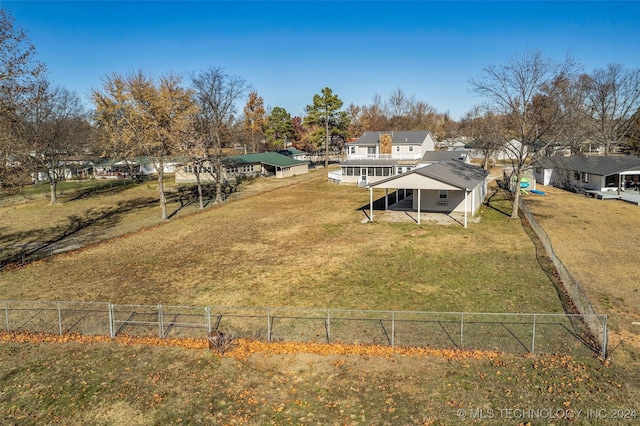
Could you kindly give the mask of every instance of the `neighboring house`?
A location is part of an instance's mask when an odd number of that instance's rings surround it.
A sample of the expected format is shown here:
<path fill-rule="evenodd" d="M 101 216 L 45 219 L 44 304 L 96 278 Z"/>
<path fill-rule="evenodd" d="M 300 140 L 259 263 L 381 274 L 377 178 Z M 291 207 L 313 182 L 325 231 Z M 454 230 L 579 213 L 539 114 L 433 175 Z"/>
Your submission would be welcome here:
<path fill-rule="evenodd" d="M 521 150 L 523 148 L 521 142 L 515 139 L 511 139 L 502 147 L 496 150 L 491 150 L 489 158 L 491 163 L 502 162 L 517 160 Z M 475 141 L 468 144 L 470 148 L 470 156 L 475 159 L 485 159 L 485 150 L 477 147 Z M 522 154 L 527 155 L 527 149 L 525 146 Z"/>
<path fill-rule="evenodd" d="M 420 165 L 426 165 L 453 159 L 469 164 L 470 162 L 470 154 L 466 151 L 459 151 L 454 150 L 450 151 L 426 151 L 420 161 Z"/>
<path fill-rule="evenodd" d="M 487 194 L 487 179 L 489 172 L 479 167 L 454 159 L 449 159 L 444 161 L 416 168 L 400 175 L 394 176 L 366 185 L 370 192 L 370 220 L 373 220 L 373 188 L 382 188 L 386 189 L 385 202 L 386 209 L 389 204 L 388 189 L 410 189 L 412 193 L 412 209 L 418 212 L 418 223 L 420 223 L 420 212 L 424 211 L 448 213 L 455 212 L 464 214 L 464 226 L 467 227 L 467 216 L 475 214 L 482 204 Z"/>
<path fill-rule="evenodd" d="M 456 137 L 458 138 L 445 139 L 438 143 L 438 147 L 443 150 L 452 151 L 457 151 L 466 150 L 466 146 L 469 142 L 467 137 Z"/>
<path fill-rule="evenodd" d="M 268 153 L 249 154 L 225 157 L 223 161 L 225 168 L 224 178 L 227 179 L 232 176 L 256 176 L 260 175 L 269 176 L 273 176 L 277 178 L 285 178 L 308 173 L 308 163 L 304 161 L 298 161 L 276 152 L 266 152 Z M 191 165 L 185 165 L 176 169 L 175 178 L 176 183 L 185 183 L 196 182 L 195 168 Z M 201 181 L 206 182 L 214 181 L 213 168 L 209 165 L 201 166 L 200 177 Z"/>
<path fill-rule="evenodd" d="M 640 182 L 640 156 L 592 156 L 574 155 L 566 157 L 561 156 L 545 157 L 538 160 L 533 166 L 534 176 L 539 184 L 594 191 L 624 190 L 630 188 L 637 188 Z"/>
<path fill-rule="evenodd" d="M 329 173 L 329 179 L 335 182 L 357 184 L 361 186 L 399 174 L 404 173 L 417 167 L 426 152 L 435 150 L 434 139 L 429 131 L 388 131 L 386 132 L 365 132 L 359 139 L 345 143 L 346 160 L 341 162 L 339 171 Z"/>
<path fill-rule="evenodd" d="M 57 168 L 55 169 L 55 175 L 58 180 L 65 180 L 84 179 L 89 177 L 92 175 L 94 168 L 93 162 L 88 160 L 74 159 L 68 159 L 70 160 L 60 161 Z M 51 168 L 49 172 L 40 170 L 31 174 L 33 184 L 34 183 L 48 181 L 49 179 L 49 173 L 54 173 L 54 172 Z"/>
<path fill-rule="evenodd" d="M 279 154 L 287 156 L 295 160 L 302 161 L 309 161 L 309 157 L 308 153 L 297 149 L 297 148 L 293 147 L 289 147 L 288 149 L 282 150 L 277 151 Z"/>
<path fill-rule="evenodd" d="M 140 157 L 131 161 L 119 160 L 109 160 L 96 164 L 94 168 L 94 177 L 97 179 L 106 179 L 113 180 L 150 175 L 156 172 L 156 169 L 152 162 L 145 157 Z"/>

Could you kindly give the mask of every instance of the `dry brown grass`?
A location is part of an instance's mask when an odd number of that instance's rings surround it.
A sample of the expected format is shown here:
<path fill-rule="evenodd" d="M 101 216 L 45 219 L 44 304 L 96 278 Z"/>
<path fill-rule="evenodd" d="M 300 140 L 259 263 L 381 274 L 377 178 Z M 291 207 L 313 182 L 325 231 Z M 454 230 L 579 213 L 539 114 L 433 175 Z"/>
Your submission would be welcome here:
<path fill-rule="evenodd" d="M 617 200 L 598 200 L 551 187 L 539 187 L 546 192 L 545 196 L 528 195 L 526 201 L 538 221 L 550 236 L 555 252 L 587 292 L 598 313 L 609 315 L 609 323 L 614 332 L 611 336 L 610 347 L 614 348 L 622 339 L 625 345 L 634 345 L 640 352 L 640 325 L 631 324 L 640 320 L 640 282 L 638 278 L 640 249 L 640 239 L 637 234 L 640 229 L 640 206 Z"/>
<path fill-rule="evenodd" d="M 561 307 L 552 284 L 538 265 L 532 244 L 519 221 L 509 220 L 510 207 L 498 199 L 470 228 L 362 222 L 363 214 L 356 209 L 368 203 L 368 192 L 358 188 L 328 184 L 324 173 L 308 175 L 301 184 L 263 180 L 248 186 L 242 200 L 179 218 L 138 233 L 0 274 L 0 295 L 4 298 L 78 300 L 109 300 L 116 303 L 160 303 L 334 307 L 495 311 L 559 311 Z M 8 423 L 87 424 L 173 424 L 183 422 L 213 424 L 493 424 L 516 423 L 520 419 L 460 419 L 459 410 L 515 408 L 526 409 L 591 409 L 638 408 L 638 352 L 624 351 L 628 364 L 615 362 L 608 368 L 591 358 L 578 360 L 563 356 L 501 356 L 478 359 L 455 359 L 390 355 L 253 354 L 241 360 L 215 356 L 204 350 L 97 342 L 95 343 L 5 342 L 0 346 L 1 412 Z M 592 206 L 613 207 L 611 203 L 569 197 L 550 188 L 548 197 L 529 198 L 570 269 L 569 250 L 579 245 L 595 251 L 596 243 L 583 244 L 579 231 L 564 228 L 562 209 L 569 202 L 592 213 Z M 11 206 L 1 209 L 3 232 L 14 229 L 6 218 L 15 217 Z M 607 308 L 604 303 L 597 310 L 618 316 L 617 305 Z M 629 215 L 639 211 L 637 206 L 619 206 Z M 638 306 L 620 308 L 620 317 L 635 311 Z M 64 212 L 57 207 L 40 206 L 47 212 Z M 252 192 L 272 191 L 257 197 L 246 196 Z M 155 204 L 146 214 L 158 214 Z M 118 229 L 128 216 L 113 224 Z M 623 307 L 630 299 L 617 301 Z M 32 222 L 33 230 L 43 224 Z M 29 232 L 27 220 L 21 225 Z"/>
<path fill-rule="evenodd" d="M 482 220 L 465 229 L 460 226 L 418 226 L 414 224 L 362 223 L 365 216 L 359 208 L 368 204 L 369 193 L 361 188 L 328 184 L 325 173 L 318 171 L 297 180 L 273 183 L 270 179 L 256 181 L 235 196 L 245 196 L 220 208 L 211 208 L 123 237 L 0 274 L 0 294 L 7 299 L 106 301 L 117 303 L 314 307 L 492 312 L 558 312 L 562 310 L 553 286 L 537 263 L 529 240 L 519 223 L 491 209 L 482 214 Z M 57 207 L 42 206 L 50 212 L 65 213 Z M 156 206 L 146 214 L 158 214 Z M 252 198 L 250 190 L 262 194 Z M 114 226 L 126 225 L 126 218 Z"/>

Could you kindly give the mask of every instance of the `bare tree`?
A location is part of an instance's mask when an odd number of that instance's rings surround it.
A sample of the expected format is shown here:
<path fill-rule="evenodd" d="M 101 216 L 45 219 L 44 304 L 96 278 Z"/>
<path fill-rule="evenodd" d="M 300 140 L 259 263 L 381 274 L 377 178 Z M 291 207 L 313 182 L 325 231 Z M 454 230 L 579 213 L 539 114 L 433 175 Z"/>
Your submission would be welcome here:
<path fill-rule="evenodd" d="M 605 155 L 610 153 L 613 145 L 620 143 L 632 124 L 631 118 L 640 106 L 640 69 L 629 70 L 618 64 L 609 64 L 606 69 L 597 69 L 591 74 L 582 78 L 586 93 L 586 106 L 591 119 L 589 123 L 598 143 L 604 148 Z"/>
<path fill-rule="evenodd" d="M 82 139 L 89 137 L 85 111 L 77 95 L 61 87 L 51 88 L 48 82 L 43 80 L 36 88 L 22 112 L 24 118 L 23 133 L 25 145 L 31 156 L 31 160 L 35 166 L 36 178 L 39 171 L 45 173 L 50 186 L 50 205 L 57 204 L 57 183 L 66 178 L 66 174 L 69 169 L 68 159 L 80 145 Z"/>
<path fill-rule="evenodd" d="M 585 102 L 586 93 L 579 77 L 560 79 L 557 82 L 558 91 L 555 101 L 558 107 L 564 112 L 564 119 L 551 139 L 554 143 L 554 149 L 550 150 L 549 155 L 557 153 L 555 148 L 570 148 L 572 153 L 578 153 L 583 152 L 585 140 L 589 137 L 589 117 Z"/>
<path fill-rule="evenodd" d="M 463 128 L 467 135 L 473 137 L 473 145 L 475 149 L 479 150 L 484 154 L 483 167 L 486 171 L 490 168 L 492 159 L 495 158 L 497 152 L 505 147 L 508 137 L 505 130 L 504 118 L 490 111 L 485 111 L 482 113 L 481 108 L 476 106 L 464 116 L 461 122 Z"/>
<path fill-rule="evenodd" d="M 491 65 L 484 68 L 482 75 L 471 80 L 472 91 L 486 100 L 485 106 L 488 110 L 505 117 L 505 128 L 518 142 L 514 146 L 513 170 L 515 178 L 512 218 L 517 218 L 521 183 L 525 168 L 543 154 L 542 148 L 549 144 L 552 137 L 556 135 L 564 124 L 568 112 L 557 101 L 560 90 L 559 82 L 574 78 L 579 68 L 569 55 L 561 63 L 545 58 L 538 50 L 513 56 L 504 64 L 500 66 Z"/>
<path fill-rule="evenodd" d="M 224 203 L 223 192 L 224 167 L 223 160 L 223 145 L 236 118 L 237 104 L 250 88 L 246 81 L 239 76 L 226 74 L 222 68 L 209 68 L 192 75 L 191 82 L 194 92 L 194 97 L 198 110 L 196 117 L 197 136 L 201 143 L 203 151 L 212 165 L 216 188 L 216 203 L 220 204 Z"/>
<path fill-rule="evenodd" d="M 385 109 L 391 128 L 388 130 L 403 130 L 407 129 L 406 119 L 415 101 L 414 96 L 408 96 L 402 89 L 398 88 L 389 95 L 388 99 L 385 103 Z"/>
<path fill-rule="evenodd" d="M 45 73 L 45 65 L 36 59 L 36 51 L 23 30 L 14 24 L 14 19 L 5 8 L 0 8 L 0 185 L 4 186 L 14 184 L 20 186 L 25 181 L 21 179 L 29 173 L 17 173 L 27 171 L 27 152 L 23 144 L 24 140 L 21 138 L 23 119 L 20 115 L 26 106 L 26 102 L 34 98 L 32 94 L 36 88 L 39 80 Z M 18 180 L 15 175 L 21 175 Z"/>

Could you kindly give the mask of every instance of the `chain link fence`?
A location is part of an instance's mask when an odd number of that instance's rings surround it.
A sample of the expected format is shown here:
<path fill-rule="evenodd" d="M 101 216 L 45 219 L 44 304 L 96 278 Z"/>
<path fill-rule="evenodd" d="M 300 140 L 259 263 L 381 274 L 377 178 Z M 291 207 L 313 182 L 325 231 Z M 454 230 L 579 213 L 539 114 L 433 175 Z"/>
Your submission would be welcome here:
<path fill-rule="evenodd" d="M 573 307 L 573 310 L 582 315 L 575 317 L 581 319 L 575 323 L 575 328 L 585 328 L 584 333 L 593 335 L 592 340 L 597 344 L 599 342 L 599 350 L 603 358 L 606 358 L 607 350 L 607 319 L 606 315 L 598 315 L 589 298 L 577 279 L 575 279 L 569 270 L 563 263 L 555 253 L 550 237 L 537 221 L 533 214 L 524 201 L 520 198 L 519 206 L 520 210 L 527 220 L 529 224 L 541 243 L 555 268 L 561 281 L 565 291 L 565 305 Z M 601 340 L 599 336 L 604 336 Z"/>
<path fill-rule="evenodd" d="M 269 342 L 303 342 L 361 344 L 447 349 L 500 351 L 510 353 L 547 353 L 575 355 L 603 354 L 602 348 L 606 348 L 606 317 L 593 315 L 429 312 L 409 311 L 378 311 L 326 309 L 227 307 L 203 307 L 70 302 L 0 300 L 6 332 L 24 331 L 60 334 L 106 335 L 113 338 L 119 335 L 166 338 L 204 338 L 214 330 L 223 331 L 227 336 L 260 339 Z M 593 322 L 604 324 L 598 341 L 580 325 Z"/>

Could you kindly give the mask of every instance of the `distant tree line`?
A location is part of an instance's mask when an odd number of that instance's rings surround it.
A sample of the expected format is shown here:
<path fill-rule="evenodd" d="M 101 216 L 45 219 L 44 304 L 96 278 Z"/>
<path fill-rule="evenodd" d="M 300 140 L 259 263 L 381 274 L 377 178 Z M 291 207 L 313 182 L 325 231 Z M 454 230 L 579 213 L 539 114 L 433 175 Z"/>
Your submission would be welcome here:
<path fill-rule="evenodd" d="M 504 148 L 512 138 L 521 142 L 513 168 L 518 182 L 526 166 L 536 157 L 562 146 L 578 153 L 600 146 L 606 155 L 618 150 L 627 154 L 640 152 L 640 72 L 615 63 L 586 74 L 570 56 L 559 62 L 546 58 L 539 52 L 527 52 L 513 57 L 503 64 L 486 67 L 481 74 L 470 81 L 471 91 L 484 100 L 459 121 L 399 88 L 385 98 L 375 93 L 370 105 L 345 104 L 329 87 L 322 88 L 306 107 L 304 117 L 293 116 L 281 106 L 269 107 L 253 87 L 240 76 L 228 74 L 222 67 L 212 67 L 181 76 L 170 72 L 158 77 L 142 71 L 106 74 L 91 95 L 92 111 L 86 110 L 77 94 L 48 82 L 45 65 L 37 59 L 35 47 L 5 9 L 0 10 L 0 184 L 5 189 L 18 188 L 40 174 L 50 183 L 51 205 L 57 202 L 56 187 L 72 159 L 115 158 L 131 165 L 135 157 L 146 156 L 152 159 L 158 173 L 162 219 L 167 218 L 163 181 L 163 164 L 170 159 L 178 158 L 194 166 L 201 208 L 203 204 L 200 172 L 212 174 L 216 183 L 216 202 L 222 203 L 224 172 L 223 156 L 233 148 L 249 153 L 270 151 L 293 147 L 322 155 L 326 167 L 330 153 L 342 152 L 346 142 L 367 131 L 430 130 L 437 140 L 464 135 L 473 141 L 474 147 L 487 153 Z"/>

